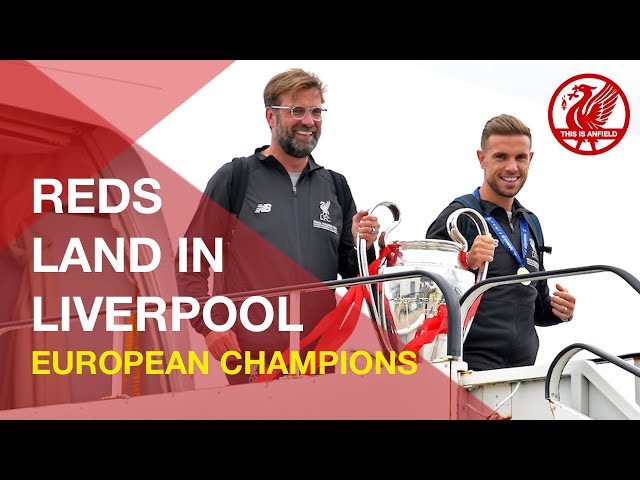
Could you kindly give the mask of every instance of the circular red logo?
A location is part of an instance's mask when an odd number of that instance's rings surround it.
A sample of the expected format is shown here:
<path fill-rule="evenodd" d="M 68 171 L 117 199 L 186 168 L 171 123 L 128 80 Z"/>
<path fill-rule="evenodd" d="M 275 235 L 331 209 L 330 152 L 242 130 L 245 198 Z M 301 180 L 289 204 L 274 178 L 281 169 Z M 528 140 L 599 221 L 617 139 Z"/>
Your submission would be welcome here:
<path fill-rule="evenodd" d="M 629 126 L 630 115 L 628 101 L 622 89 L 613 81 L 601 75 L 595 74 L 581 74 L 568 79 L 556 90 L 550 101 L 548 112 L 548 119 L 553 134 L 560 144 L 572 152 L 583 155 L 597 155 L 610 150 L 622 140 Z"/>

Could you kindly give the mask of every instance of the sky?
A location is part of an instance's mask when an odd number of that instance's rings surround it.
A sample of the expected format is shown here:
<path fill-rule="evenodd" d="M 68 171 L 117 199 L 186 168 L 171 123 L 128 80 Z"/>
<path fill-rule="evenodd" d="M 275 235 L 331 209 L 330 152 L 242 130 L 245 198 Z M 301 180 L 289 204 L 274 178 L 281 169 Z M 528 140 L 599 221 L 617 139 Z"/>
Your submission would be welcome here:
<path fill-rule="evenodd" d="M 494 116 L 505 112 L 523 120 L 532 130 L 534 155 L 526 184 L 516 198 L 540 217 L 547 245 L 553 246 L 553 253 L 545 257 L 546 270 L 601 265 L 620 267 L 640 279 L 640 258 L 634 238 L 640 227 L 634 224 L 640 155 L 640 124 L 635 114 L 640 105 L 640 61 L 506 61 L 457 61 L 262 60 L 234 62 L 139 139 L 137 143 L 201 191 L 212 174 L 233 157 L 247 155 L 271 140 L 262 99 L 263 88 L 272 75 L 296 66 L 316 73 L 328 87 L 321 140 L 312 154 L 319 164 L 345 174 L 359 208 L 370 208 L 385 200 L 397 204 L 403 218 L 389 240 L 421 240 L 434 217 L 456 196 L 474 191 L 484 178 L 476 157 L 483 125 Z M 617 355 L 640 351 L 640 294 L 612 272 L 550 279 L 552 292 L 557 281 L 577 298 L 574 321 L 566 324 L 539 329 L 540 348 L 536 364 L 548 365 L 563 347 L 581 341 Z M 583 155 L 569 150 L 554 137 L 547 113 L 555 91 L 569 79 L 582 74 L 601 75 L 618 84 L 628 101 L 630 122 L 625 136 L 611 150 L 594 155 Z M 377 210 L 383 229 L 392 222 L 388 210 Z M 621 103 L 611 121 L 620 121 Z M 169 231 L 179 231 L 185 225 L 169 225 Z"/>

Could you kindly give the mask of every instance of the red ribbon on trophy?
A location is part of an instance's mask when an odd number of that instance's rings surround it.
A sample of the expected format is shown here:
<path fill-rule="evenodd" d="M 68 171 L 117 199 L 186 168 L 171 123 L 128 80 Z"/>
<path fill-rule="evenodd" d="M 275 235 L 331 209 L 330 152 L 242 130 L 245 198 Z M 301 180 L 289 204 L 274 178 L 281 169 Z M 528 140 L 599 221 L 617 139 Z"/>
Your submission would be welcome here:
<path fill-rule="evenodd" d="M 322 351 L 337 351 L 352 334 L 357 324 L 361 312 L 363 300 L 366 298 L 371 308 L 375 308 L 373 302 L 365 285 L 356 285 L 349 288 L 334 310 L 325 315 L 311 332 L 300 341 L 300 349 L 304 348 L 318 338 L 318 341 L 314 349 L 316 355 Z M 369 275 L 377 275 L 383 260 L 390 266 L 396 263 L 399 245 L 391 243 L 381 250 L 378 258 L 368 266 Z M 274 370 L 272 373 L 258 375 L 253 382 L 260 382 L 271 381 L 281 374 L 281 370 Z M 286 349 L 282 354 L 283 360 L 289 366 L 290 350 Z M 390 319 L 392 319 L 387 299 L 385 298 L 385 309 Z"/>
<path fill-rule="evenodd" d="M 411 351 L 415 353 L 417 358 L 419 358 L 419 353 L 422 347 L 432 342 L 438 334 L 447 333 L 448 329 L 448 315 L 446 305 L 439 305 L 436 315 L 425 319 L 421 327 L 417 329 L 415 337 L 405 345 L 403 350 L 407 351 Z M 464 323 L 465 329 L 475 314 L 482 296 L 481 294 L 473 304 L 466 317 Z"/>

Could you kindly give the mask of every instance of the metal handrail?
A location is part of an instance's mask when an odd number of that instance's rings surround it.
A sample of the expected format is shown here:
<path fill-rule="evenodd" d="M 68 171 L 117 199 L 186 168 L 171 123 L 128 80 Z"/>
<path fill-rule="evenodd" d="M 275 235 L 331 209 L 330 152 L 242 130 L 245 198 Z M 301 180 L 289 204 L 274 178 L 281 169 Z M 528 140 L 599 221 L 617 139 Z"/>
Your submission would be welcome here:
<path fill-rule="evenodd" d="M 528 280 L 540 280 L 552 278 L 606 272 L 614 273 L 623 279 L 640 294 L 640 281 L 628 272 L 620 268 L 606 265 L 595 265 L 591 266 L 537 272 L 526 274 L 495 277 L 484 280 L 474 285 L 465 292 L 459 300 L 452 286 L 441 275 L 422 269 L 374 275 L 370 276 L 285 286 L 267 289 L 232 293 L 227 296 L 232 300 L 243 300 L 252 296 L 270 297 L 285 293 L 289 295 L 296 293 L 306 293 L 323 290 L 327 288 L 334 289 L 407 278 L 426 277 L 435 282 L 442 292 L 448 315 L 447 356 L 458 361 L 463 360 L 462 322 L 479 296 L 486 291 L 496 286 L 517 283 Z M 0 336 L 9 331 L 32 325 L 33 320 L 22 320 L 4 323 L 0 328 Z M 42 318 L 42 323 L 53 323 L 61 321 L 61 316 Z M 199 297 L 195 300 L 202 304 L 208 301 L 210 297 Z M 79 316 L 73 315 L 69 320 L 78 320 Z M 170 307 L 173 303 L 169 301 L 165 304 Z M 98 315 L 103 315 L 107 312 L 102 310 Z M 134 308 L 137 304 L 130 304 L 129 307 Z"/>
<path fill-rule="evenodd" d="M 616 355 L 618 359 L 619 358 L 623 360 L 633 360 L 640 359 L 640 352 L 634 352 L 636 353 L 631 353 Z M 607 359 L 596 357 L 598 358 L 594 358 L 588 359 L 590 361 L 597 364 L 609 362 L 608 361 Z"/>
<path fill-rule="evenodd" d="M 461 311 L 462 318 L 466 318 L 467 315 L 474 303 L 483 293 L 491 288 L 501 285 L 514 284 L 529 280 L 544 280 L 552 278 L 607 272 L 613 273 L 619 276 L 640 294 L 640 281 L 630 273 L 620 268 L 606 265 L 594 265 L 590 266 L 536 272 L 527 274 L 502 276 L 490 278 L 482 281 L 474 285 L 465 292 L 460 299 Z"/>
<path fill-rule="evenodd" d="M 228 294 L 228 299 L 241 301 L 253 296 L 271 297 L 285 293 L 291 295 L 344 287 L 349 287 L 405 278 L 426 277 L 435 282 L 442 292 L 447 309 L 449 320 L 447 340 L 447 355 L 455 360 L 460 360 L 462 353 L 462 329 L 460 319 L 460 305 L 454 289 L 441 275 L 424 270 L 416 270 L 372 275 L 365 278 L 361 277 L 293 285 L 259 290 L 232 293 Z M 0 325 L 0 336 L 9 331 L 33 325 L 33 319 L 8 322 Z M 62 316 L 53 316 L 41 319 L 41 323 L 55 323 L 62 320 Z M 195 298 L 201 305 L 209 300 L 209 296 Z M 138 304 L 122 305 L 122 308 L 136 308 Z M 79 315 L 71 315 L 69 321 L 79 320 Z M 101 310 L 98 315 L 103 316 L 107 310 Z M 166 301 L 166 306 L 172 306 L 172 301 Z"/>
<path fill-rule="evenodd" d="M 560 401 L 559 388 L 560 380 L 564 369 L 571 358 L 582 350 L 586 350 L 611 363 L 627 371 L 640 378 L 640 368 L 632 365 L 621 358 L 591 345 L 580 343 L 574 343 L 564 348 L 554 359 L 551 363 L 545 381 L 545 399 L 548 400 Z"/>

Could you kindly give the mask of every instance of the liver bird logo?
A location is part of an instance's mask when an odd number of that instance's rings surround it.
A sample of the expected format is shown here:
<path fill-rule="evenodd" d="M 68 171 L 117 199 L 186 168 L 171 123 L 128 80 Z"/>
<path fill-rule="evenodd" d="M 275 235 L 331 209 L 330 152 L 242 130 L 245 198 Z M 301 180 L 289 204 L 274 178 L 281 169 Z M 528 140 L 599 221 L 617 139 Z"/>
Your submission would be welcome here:
<path fill-rule="evenodd" d="M 602 130 L 613 110 L 620 95 L 618 89 L 608 81 L 598 92 L 596 87 L 585 84 L 580 84 L 573 87 L 572 92 L 567 97 L 569 101 L 578 98 L 577 102 L 570 107 L 567 113 L 566 118 L 567 127 L 571 130 L 593 131 Z M 589 142 L 593 151 L 595 146 L 598 141 L 596 137 L 577 138 L 577 148 L 583 142 Z"/>
<path fill-rule="evenodd" d="M 329 213 L 329 209 L 331 204 L 331 201 L 327 200 L 328 201 L 321 201 L 319 205 L 322 212 L 320 215 L 320 219 L 324 221 L 329 221 L 330 217 Z"/>
<path fill-rule="evenodd" d="M 629 103 L 625 94 L 618 84 L 605 76 L 593 73 L 586 73 L 571 77 L 565 81 L 556 89 L 551 98 L 548 109 L 548 118 L 552 133 L 561 145 L 572 152 L 582 155 L 599 155 L 612 149 L 621 141 L 629 127 L 630 116 Z"/>

